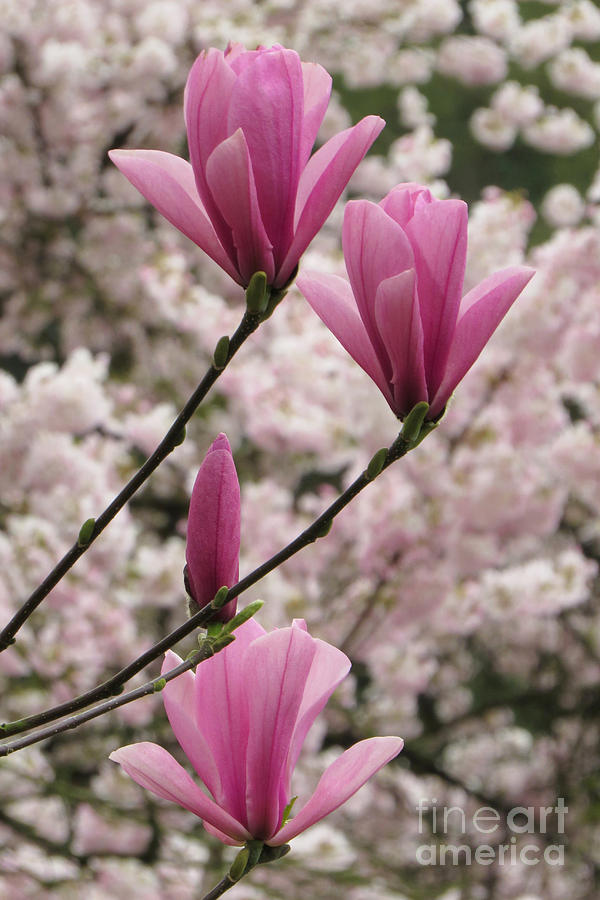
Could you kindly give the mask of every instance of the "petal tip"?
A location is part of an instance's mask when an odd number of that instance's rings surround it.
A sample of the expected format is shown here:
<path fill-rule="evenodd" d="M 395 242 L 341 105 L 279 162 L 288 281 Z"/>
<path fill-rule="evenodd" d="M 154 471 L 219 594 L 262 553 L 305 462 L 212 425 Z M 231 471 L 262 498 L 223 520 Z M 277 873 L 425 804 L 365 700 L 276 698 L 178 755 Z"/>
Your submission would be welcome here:
<path fill-rule="evenodd" d="M 220 432 L 208 449 L 207 453 L 213 452 L 217 450 L 223 450 L 227 451 L 231 456 L 232 454 L 231 446 L 226 434 L 224 432 Z"/>

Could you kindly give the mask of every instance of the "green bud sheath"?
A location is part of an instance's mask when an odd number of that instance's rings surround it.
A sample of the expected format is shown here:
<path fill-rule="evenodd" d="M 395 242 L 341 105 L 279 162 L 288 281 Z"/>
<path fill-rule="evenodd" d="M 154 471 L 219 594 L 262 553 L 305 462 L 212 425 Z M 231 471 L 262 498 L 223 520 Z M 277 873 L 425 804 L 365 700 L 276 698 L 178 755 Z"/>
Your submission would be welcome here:
<path fill-rule="evenodd" d="M 278 290 L 271 293 L 268 299 L 262 318 L 263 321 L 267 319 L 271 316 L 275 309 L 287 294 L 287 290 Z"/>
<path fill-rule="evenodd" d="M 385 463 L 388 453 L 388 448 L 385 447 L 380 449 L 374 454 L 369 463 L 366 470 L 367 479 L 371 480 L 375 479 L 381 472 Z"/>
<path fill-rule="evenodd" d="M 259 864 L 263 864 L 275 861 L 290 853 L 291 847 L 289 844 L 285 844 L 278 846 L 273 846 L 265 845 L 258 861 Z"/>
<path fill-rule="evenodd" d="M 227 597 L 229 589 L 227 585 L 223 585 L 217 592 L 215 596 L 211 602 L 211 608 L 216 610 L 220 609 L 224 606 L 227 601 Z"/>
<path fill-rule="evenodd" d="M 241 610 L 227 623 L 223 627 L 223 633 L 229 633 L 254 616 L 261 608 L 264 605 L 264 601 L 257 599 Z"/>
<path fill-rule="evenodd" d="M 223 629 L 223 622 L 209 622 L 206 627 L 207 637 L 212 638 L 216 638 L 222 633 Z"/>
<path fill-rule="evenodd" d="M 212 644 L 214 653 L 218 652 L 224 648 L 235 640 L 235 635 L 225 633 L 227 634 L 222 634 L 212 640 Z"/>
<path fill-rule="evenodd" d="M 247 841 L 245 846 L 249 851 L 249 862 L 247 871 L 257 865 L 264 850 L 264 842 L 260 840 L 252 839 Z"/>
<path fill-rule="evenodd" d="M 92 537 L 96 521 L 95 518 L 88 518 L 83 524 L 80 529 L 77 542 L 78 547 L 85 547 L 90 541 Z"/>
<path fill-rule="evenodd" d="M 420 433 L 418 437 L 413 443 L 414 447 L 418 446 L 424 439 L 426 436 L 436 429 L 439 423 L 430 421 L 424 423 L 421 429 Z"/>
<path fill-rule="evenodd" d="M 240 880 L 244 874 L 249 860 L 250 853 L 248 847 L 244 847 L 239 851 L 231 866 L 228 875 L 229 879 L 234 883 Z"/>
<path fill-rule="evenodd" d="M 421 401 L 415 405 L 405 418 L 403 428 L 401 433 L 406 442 L 412 444 L 419 438 L 422 427 L 430 405 L 425 401 Z"/>
<path fill-rule="evenodd" d="M 227 363 L 229 354 L 229 348 L 230 340 L 228 335 L 223 335 L 218 341 L 213 354 L 213 365 L 215 369 L 220 370 L 224 369 Z"/>
<path fill-rule="evenodd" d="M 248 313 L 254 315 L 261 315 L 267 307 L 270 292 L 267 283 L 267 278 L 266 273 L 262 271 L 258 271 L 253 274 L 246 290 L 246 304 Z"/>

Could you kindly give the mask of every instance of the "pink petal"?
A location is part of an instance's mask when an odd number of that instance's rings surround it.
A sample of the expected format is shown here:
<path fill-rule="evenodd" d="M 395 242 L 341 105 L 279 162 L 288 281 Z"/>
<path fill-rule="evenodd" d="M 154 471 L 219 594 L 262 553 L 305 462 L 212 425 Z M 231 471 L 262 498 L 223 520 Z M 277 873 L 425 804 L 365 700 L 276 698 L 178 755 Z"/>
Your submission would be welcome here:
<path fill-rule="evenodd" d="M 394 401 L 393 408 L 397 415 L 403 417 L 420 401 L 429 399 L 425 377 L 423 350 L 423 335 L 418 300 L 415 288 L 415 271 L 411 269 L 383 281 L 379 285 L 375 299 L 375 314 L 376 324 L 392 366 L 392 378 Z"/>
<path fill-rule="evenodd" d="M 229 587 L 238 581 L 239 573 L 240 519 L 240 493 L 238 479 L 229 444 L 225 435 L 221 434 L 211 446 L 199 471 L 192 491 L 187 528 L 186 557 L 194 601 L 201 607 L 211 602 L 219 588 L 225 585 Z M 227 604 L 224 621 L 228 620 L 235 612 L 235 601 Z"/>
<path fill-rule="evenodd" d="M 244 45 L 235 42 L 229 44 L 225 52 L 225 59 L 238 77 L 245 69 L 254 64 L 257 58 L 264 53 L 273 53 L 274 51 L 284 49 L 281 45 L 275 44 L 270 47 L 264 45 L 260 45 L 254 50 L 247 50 Z"/>
<path fill-rule="evenodd" d="M 232 94 L 237 78 L 221 51 L 212 48 L 199 55 L 191 69 L 186 84 L 184 96 L 184 109 L 190 157 L 199 194 L 222 242 L 228 253 L 232 253 L 233 249 L 230 238 L 207 185 L 205 173 L 207 160 L 215 148 L 229 136 L 227 121 L 227 114 Z"/>
<path fill-rule="evenodd" d="M 234 41 L 230 41 L 227 46 L 224 55 L 225 59 L 230 66 L 235 69 L 236 65 L 240 59 L 251 54 L 254 55 L 258 51 L 247 51 L 245 46 L 240 42 Z"/>
<path fill-rule="evenodd" d="M 276 266 L 281 264 L 281 251 L 289 246 L 292 233 L 294 207 L 300 171 L 301 137 L 304 115 L 304 88 L 300 58 L 295 51 L 281 49 L 261 53 L 239 75 L 232 96 L 228 114 L 228 134 L 232 133 L 241 127 L 248 146 L 263 223 L 275 250 Z"/>
<path fill-rule="evenodd" d="M 197 725 L 196 718 L 195 687 L 195 675 L 189 670 L 168 682 L 162 692 L 162 697 L 167 715 L 176 738 L 197 774 L 210 791 L 216 802 L 222 805 L 224 800 L 218 766 L 209 747 Z M 182 661 L 178 655 L 170 650 L 166 652 L 161 674 L 176 668 Z"/>
<path fill-rule="evenodd" d="M 204 821 L 203 826 L 207 832 L 222 842 L 228 845 L 233 846 L 239 846 L 240 842 L 239 840 L 233 839 L 228 835 Z"/>
<path fill-rule="evenodd" d="M 462 291 L 466 261 L 467 239 L 467 206 L 463 201 L 454 199 L 441 201 L 427 202 L 427 198 L 420 197 L 416 200 L 414 216 L 406 225 L 405 229 L 413 247 L 417 276 L 417 286 L 424 337 L 425 370 L 427 383 L 432 394 L 436 391 L 442 379 L 457 318 Z"/>
<path fill-rule="evenodd" d="M 283 792 L 286 763 L 303 698 L 306 683 L 316 650 L 315 641 L 308 633 L 297 627 L 287 627 L 270 633 L 251 643 L 244 658 L 245 683 L 251 727 L 248 738 L 246 780 L 247 828 L 256 839 L 267 839 L 278 829 L 285 805 L 289 799 Z"/>
<path fill-rule="evenodd" d="M 258 271 L 265 271 L 268 283 L 272 283 L 275 271 L 272 246 L 261 219 L 250 156 L 243 132 L 239 128 L 232 136 L 217 146 L 207 161 L 206 170 L 206 180 L 220 213 L 230 229 L 237 256 L 237 267 L 244 281 L 247 285 L 252 275 Z"/>
<path fill-rule="evenodd" d="M 289 797 L 291 776 L 296 764 L 308 731 L 334 691 L 349 672 L 351 664 L 347 656 L 337 648 L 319 639 L 315 639 L 315 652 L 297 717 L 287 762 L 285 793 Z"/>
<path fill-rule="evenodd" d="M 109 153 L 110 158 L 124 175 L 163 216 L 195 243 L 237 282 L 241 283 L 240 276 L 219 240 L 213 226 L 204 209 L 196 188 L 192 169 L 189 163 L 179 157 L 161 151 L 143 150 L 114 150 Z"/>
<path fill-rule="evenodd" d="M 312 152 L 318 131 L 326 111 L 331 93 L 332 79 L 328 72 L 319 64 L 302 62 L 302 69 L 304 92 L 304 117 L 302 131 L 300 166 L 304 168 Z"/>
<path fill-rule="evenodd" d="M 298 812 L 268 843 L 277 846 L 284 844 L 312 825 L 319 821 L 344 803 L 365 784 L 368 779 L 400 752 L 403 746 L 403 740 L 397 737 L 374 737 L 360 742 L 348 749 L 326 769 L 310 799 Z"/>
<path fill-rule="evenodd" d="M 248 707 L 248 680 L 244 663 L 246 653 L 250 645 L 265 634 L 264 629 L 252 618 L 235 630 L 235 642 L 197 667 L 195 679 L 195 717 L 198 728 L 218 765 L 222 788 L 222 805 L 237 819 L 246 825 L 246 751 L 250 726 Z"/>
<path fill-rule="evenodd" d="M 352 357 L 372 379 L 379 388 L 389 404 L 393 405 L 393 395 L 359 313 L 349 284 L 340 276 L 316 273 L 303 273 L 297 280 L 297 285 L 313 309 Z"/>
<path fill-rule="evenodd" d="M 403 228 L 414 215 L 416 202 L 420 197 L 422 202 L 435 202 L 429 190 L 416 183 L 402 183 L 393 188 L 379 204 L 382 209 L 389 215 Z"/>
<path fill-rule="evenodd" d="M 239 843 L 244 843 L 250 836 L 246 829 L 227 812 L 219 807 L 211 798 L 206 796 L 181 765 L 163 748 L 151 742 L 142 742 L 119 748 L 110 754 L 110 758 L 121 766 L 127 774 L 143 787 L 160 797 L 176 803 L 220 830 Z"/>
<path fill-rule="evenodd" d="M 237 78 L 221 51 L 211 48 L 198 56 L 189 73 L 184 91 L 184 109 L 191 162 L 195 170 L 203 170 L 208 158 L 217 145 L 228 137 L 227 122 L 227 112 Z"/>
<path fill-rule="evenodd" d="M 377 116 L 368 116 L 353 127 L 342 132 L 332 138 L 311 157 L 300 177 L 295 207 L 293 240 L 282 263 L 276 284 L 280 286 L 286 283 L 304 251 L 325 222 L 346 186 L 354 171 L 386 123 Z"/>
<path fill-rule="evenodd" d="M 387 381 L 392 379 L 392 367 L 375 318 L 375 298 L 380 282 L 409 269 L 414 269 L 415 264 L 412 248 L 402 228 L 376 203 L 360 200 L 348 203 L 345 210 L 343 228 L 343 244 L 345 261 L 358 309 L 383 370 Z"/>
<path fill-rule="evenodd" d="M 433 418 L 442 411 L 454 389 L 473 364 L 502 319 L 513 303 L 536 271 L 526 267 L 516 266 L 502 270 L 487 278 L 466 295 L 461 304 L 459 317 L 449 354 L 443 379 L 430 407 L 430 414 Z"/>

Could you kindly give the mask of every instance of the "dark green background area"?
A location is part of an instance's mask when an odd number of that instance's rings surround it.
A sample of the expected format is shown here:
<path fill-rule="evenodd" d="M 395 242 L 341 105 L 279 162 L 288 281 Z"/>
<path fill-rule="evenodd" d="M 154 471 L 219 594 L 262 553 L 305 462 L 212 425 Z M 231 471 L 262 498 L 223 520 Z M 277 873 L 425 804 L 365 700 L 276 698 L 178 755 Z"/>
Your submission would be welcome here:
<path fill-rule="evenodd" d="M 545 153 L 529 146 L 519 138 L 509 151 L 496 152 L 479 144 L 470 133 L 469 121 L 476 108 L 488 106 L 499 84 L 468 88 L 455 79 L 435 73 L 430 81 L 417 87 L 427 97 L 430 111 L 436 116 L 435 137 L 449 139 L 453 147 L 452 165 L 445 177 L 451 190 L 471 203 L 479 199 L 482 189 L 489 185 L 495 185 L 505 190 L 521 192 L 537 209 L 549 187 L 562 183 L 572 183 L 583 195 L 587 191 L 598 166 L 598 143 L 569 156 Z M 349 109 L 354 122 L 369 114 L 380 114 L 388 124 L 374 146 L 373 153 L 386 154 L 394 141 L 408 131 L 400 122 L 397 107 L 398 88 L 386 85 L 358 90 L 348 88 L 339 76 L 334 83 L 344 105 Z M 545 104 L 561 108 L 570 107 L 583 119 L 593 123 L 593 101 L 557 90 L 551 83 L 547 71 L 547 62 L 527 71 L 511 61 L 507 79 L 526 85 L 536 86 Z M 556 8 L 539 2 L 519 3 L 519 10 L 523 20 L 556 13 Z M 539 216 L 531 235 L 531 243 L 539 243 L 549 236 L 551 230 Z M 575 42 L 572 46 L 581 46 L 595 62 L 600 60 L 600 42 L 588 43 Z M 467 3 L 462 3 L 464 18 L 456 33 L 475 34 L 467 9 Z"/>

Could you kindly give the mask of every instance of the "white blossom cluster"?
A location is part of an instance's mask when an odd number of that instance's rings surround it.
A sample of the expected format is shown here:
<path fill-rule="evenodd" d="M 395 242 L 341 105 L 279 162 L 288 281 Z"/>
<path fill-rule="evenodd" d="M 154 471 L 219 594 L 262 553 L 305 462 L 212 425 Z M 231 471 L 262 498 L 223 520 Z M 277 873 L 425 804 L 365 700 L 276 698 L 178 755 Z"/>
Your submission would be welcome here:
<path fill-rule="evenodd" d="M 542 161 L 593 150 L 599 130 L 597 48 L 600 12 L 591 0 L 547 3 L 544 12 L 527 20 L 514 0 L 351 0 L 341 21 L 335 0 L 194 2 L 190 0 L 0 0 L 0 544 L 0 613 L 2 625 L 159 441 L 201 376 L 220 335 L 232 333 L 242 313 L 240 290 L 144 203 L 105 157 L 111 147 L 149 147 L 185 154 L 181 101 L 187 71 L 199 50 L 237 40 L 249 46 L 282 42 L 336 74 L 336 93 L 321 136 L 348 126 L 356 97 L 387 94 L 390 137 L 385 150 L 367 157 L 348 190 L 377 201 L 398 181 L 428 182 L 438 197 L 453 194 L 463 148 L 443 130 L 445 97 L 465 98 L 463 130 L 488 160 L 524 145 Z M 336 747 L 375 733 L 401 733 L 405 752 L 341 812 L 294 842 L 294 852 L 278 866 L 261 867 L 235 889 L 239 900 L 284 896 L 328 898 L 338 889 L 351 900 L 486 897 L 488 868 L 471 867 L 462 894 L 443 867 L 425 872 L 415 860 L 416 847 L 431 840 L 418 831 L 417 803 L 427 796 L 451 807 L 554 805 L 558 783 L 572 794 L 565 868 L 497 866 L 491 899 L 591 897 L 596 830 L 583 783 L 598 770 L 598 727 L 592 718 L 600 668 L 600 624 L 595 587 L 600 549 L 600 168 L 589 184 L 548 181 L 538 210 L 525 182 L 505 191 L 476 171 L 484 189 L 470 211 L 467 289 L 495 270 L 527 259 L 539 272 L 468 377 L 437 431 L 360 495 L 337 519 L 331 532 L 243 595 L 266 600 L 260 619 L 269 628 L 303 615 L 314 632 L 343 648 L 355 662 L 352 676 L 315 733 L 299 778 L 312 786 Z M 397 432 L 398 424 L 375 389 L 294 290 L 244 347 L 188 430 L 188 437 L 32 616 L 13 647 L 0 654 L 3 721 L 32 714 L 96 685 L 185 619 L 183 534 L 191 485 L 206 448 L 221 429 L 230 437 L 242 486 L 242 575 L 298 534 Z M 106 759 L 111 749 L 133 740 L 171 740 L 159 698 L 136 702 L 79 730 L 0 761 L 0 897 L 48 900 L 186 900 L 199 897 L 219 879 L 230 857 L 182 810 L 148 798 Z M 305 256 L 305 267 L 343 274 L 339 240 L 341 204 Z M 542 225 L 554 234 L 528 251 L 531 230 Z"/>

